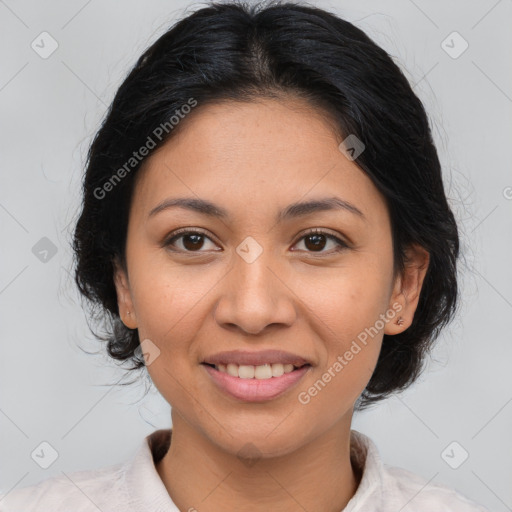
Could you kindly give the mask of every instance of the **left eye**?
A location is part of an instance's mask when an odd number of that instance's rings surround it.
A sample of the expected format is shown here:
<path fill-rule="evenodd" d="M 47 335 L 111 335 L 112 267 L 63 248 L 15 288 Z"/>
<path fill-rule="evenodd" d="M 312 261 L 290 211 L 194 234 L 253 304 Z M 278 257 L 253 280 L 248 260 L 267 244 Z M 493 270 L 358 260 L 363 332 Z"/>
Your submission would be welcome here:
<path fill-rule="evenodd" d="M 315 229 L 307 233 L 301 237 L 300 241 L 304 241 L 305 246 L 309 249 L 313 248 L 312 252 L 338 252 L 347 248 L 348 248 L 348 245 L 336 236 L 324 231 Z M 334 243 L 335 247 L 333 251 L 322 251 L 326 245 L 325 239 Z"/>
<path fill-rule="evenodd" d="M 314 230 L 303 235 L 295 245 L 303 241 L 308 252 L 338 252 L 348 247 L 348 245 L 336 236 L 321 230 Z M 165 242 L 164 246 L 176 246 L 176 241 L 181 240 L 181 247 L 177 243 L 179 251 L 188 252 L 204 252 L 199 250 L 204 248 L 205 240 L 209 240 L 214 245 L 211 239 L 204 233 L 200 231 L 195 231 L 190 230 L 179 232 L 175 234 Z M 334 251 L 322 251 L 327 244 L 326 240 L 334 243 Z"/>

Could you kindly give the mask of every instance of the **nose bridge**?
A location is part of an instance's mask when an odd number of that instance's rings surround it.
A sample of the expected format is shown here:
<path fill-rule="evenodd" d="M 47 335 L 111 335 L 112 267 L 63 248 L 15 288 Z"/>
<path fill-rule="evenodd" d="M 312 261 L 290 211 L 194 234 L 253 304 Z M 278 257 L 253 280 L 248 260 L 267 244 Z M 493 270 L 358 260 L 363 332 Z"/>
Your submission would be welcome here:
<path fill-rule="evenodd" d="M 234 324 L 244 331 L 255 334 L 263 330 L 267 325 L 276 323 L 289 324 L 293 321 L 295 313 L 289 290 L 280 280 L 272 250 L 264 247 L 253 238 L 247 237 L 236 249 L 232 268 L 226 277 L 225 285 L 216 308 L 216 321 L 222 324 Z"/>
<path fill-rule="evenodd" d="M 272 263 L 270 255 L 270 251 L 266 251 L 257 257 L 254 261 L 245 259 L 244 257 L 239 255 L 234 264 L 234 288 L 235 294 L 242 303 L 249 301 L 254 304 L 256 300 L 264 303 L 273 302 L 275 299 L 275 283 L 271 282 L 275 280 L 275 274 L 270 270 Z"/>

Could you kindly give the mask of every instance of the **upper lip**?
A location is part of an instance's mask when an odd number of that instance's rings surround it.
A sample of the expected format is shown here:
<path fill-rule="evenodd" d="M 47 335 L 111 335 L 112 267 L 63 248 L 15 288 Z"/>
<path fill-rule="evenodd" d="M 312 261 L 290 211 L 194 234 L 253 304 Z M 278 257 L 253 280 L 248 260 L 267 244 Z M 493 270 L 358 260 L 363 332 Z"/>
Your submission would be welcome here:
<path fill-rule="evenodd" d="M 255 352 L 236 350 L 222 352 L 209 356 L 204 359 L 203 363 L 219 365 L 220 364 L 226 364 L 251 365 L 255 366 L 262 365 L 266 363 L 271 363 L 292 364 L 298 367 L 311 363 L 299 355 L 279 350 L 264 350 Z"/>

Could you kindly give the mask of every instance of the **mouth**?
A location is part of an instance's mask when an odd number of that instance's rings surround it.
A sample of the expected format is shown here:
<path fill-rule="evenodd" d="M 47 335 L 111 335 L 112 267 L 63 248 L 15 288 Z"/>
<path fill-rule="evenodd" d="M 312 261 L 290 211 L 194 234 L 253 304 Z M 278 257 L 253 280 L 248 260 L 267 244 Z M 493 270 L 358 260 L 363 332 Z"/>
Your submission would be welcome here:
<path fill-rule="evenodd" d="M 275 363 L 255 366 L 251 365 L 238 365 L 233 363 L 225 364 L 202 363 L 201 365 L 209 376 L 216 389 L 228 396 L 242 402 L 263 402 L 275 399 L 294 388 L 306 375 L 313 366 L 308 363 L 298 365 Z"/>
<path fill-rule="evenodd" d="M 223 373 L 235 378 L 246 379 L 265 380 L 273 378 L 278 378 L 282 376 L 293 372 L 305 367 L 309 367 L 312 365 L 308 363 L 300 363 L 294 364 L 288 363 L 284 364 L 280 363 L 266 363 L 259 365 L 249 365 L 232 363 L 224 364 L 221 363 L 217 364 L 203 362 L 203 364 L 221 373 Z"/>

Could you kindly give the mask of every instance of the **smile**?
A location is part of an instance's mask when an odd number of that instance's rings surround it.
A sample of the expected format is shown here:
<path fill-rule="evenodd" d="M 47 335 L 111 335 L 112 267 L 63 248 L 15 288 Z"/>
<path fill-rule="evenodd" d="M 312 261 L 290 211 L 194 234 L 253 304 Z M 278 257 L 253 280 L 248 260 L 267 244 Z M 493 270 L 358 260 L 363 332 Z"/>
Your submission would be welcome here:
<path fill-rule="evenodd" d="M 224 373 L 227 373 L 232 376 L 247 379 L 268 379 L 274 377 L 279 377 L 286 373 L 289 373 L 304 365 L 296 366 L 292 364 L 270 363 L 266 363 L 262 365 L 254 366 L 256 365 L 245 365 L 233 363 L 225 364 L 212 365 L 217 370 Z"/>
<path fill-rule="evenodd" d="M 239 365 L 232 363 L 227 365 L 219 364 L 218 365 L 203 363 L 202 365 L 218 389 L 234 398 L 248 402 L 259 402 L 276 398 L 296 385 L 306 374 L 312 365 L 308 364 L 297 367 L 291 364 L 271 363 L 256 366 L 248 365 Z"/>

